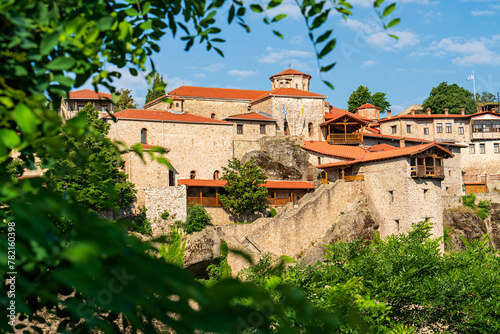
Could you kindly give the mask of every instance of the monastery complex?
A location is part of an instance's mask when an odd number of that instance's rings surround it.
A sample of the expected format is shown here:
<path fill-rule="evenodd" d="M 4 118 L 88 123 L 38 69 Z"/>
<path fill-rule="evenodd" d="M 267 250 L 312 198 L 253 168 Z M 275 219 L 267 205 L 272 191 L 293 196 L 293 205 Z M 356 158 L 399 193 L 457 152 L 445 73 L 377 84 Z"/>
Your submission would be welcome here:
<path fill-rule="evenodd" d="M 428 218 L 433 222 L 435 235 L 442 235 L 443 198 L 474 192 L 487 192 L 500 187 L 500 114 L 494 109 L 473 114 L 448 114 L 448 109 L 435 114 L 413 110 L 407 114 L 380 118 L 379 109 L 371 104 L 362 105 L 353 113 L 334 107 L 325 100 L 326 96 L 309 91 L 311 76 L 291 68 L 270 77 L 269 90 L 230 89 L 184 86 L 174 89 L 164 96 L 145 104 L 142 109 L 128 109 L 114 113 L 115 123 L 107 113 L 114 111 L 105 94 L 84 90 L 70 93 L 70 101 L 63 103 L 62 117 L 72 117 L 73 111 L 91 101 L 110 124 L 109 136 L 130 146 L 140 142 L 146 152 L 156 145 L 165 148 L 172 168 L 156 163 L 144 163 L 134 153 L 123 151 L 124 170 L 138 190 L 138 206 L 146 205 L 151 219 L 158 219 L 162 212 L 167 211 L 185 219 L 187 206 L 191 203 L 204 204 L 217 225 L 233 222 L 231 216 L 224 211 L 217 198 L 226 181 L 219 180 L 223 169 L 231 158 L 243 159 L 251 152 L 262 152 L 265 144 L 272 140 L 289 140 L 295 148 L 308 153 L 307 168 L 299 177 L 284 177 L 267 181 L 270 207 L 295 208 L 301 200 L 311 201 L 317 191 L 333 185 L 338 189 L 356 189 L 367 194 L 381 221 L 380 230 L 381 236 L 407 231 L 413 223 Z M 318 200 L 317 210 L 336 212 L 343 209 L 329 207 Z M 337 191 L 335 196 L 345 197 L 345 203 L 349 203 L 348 194 Z"/>

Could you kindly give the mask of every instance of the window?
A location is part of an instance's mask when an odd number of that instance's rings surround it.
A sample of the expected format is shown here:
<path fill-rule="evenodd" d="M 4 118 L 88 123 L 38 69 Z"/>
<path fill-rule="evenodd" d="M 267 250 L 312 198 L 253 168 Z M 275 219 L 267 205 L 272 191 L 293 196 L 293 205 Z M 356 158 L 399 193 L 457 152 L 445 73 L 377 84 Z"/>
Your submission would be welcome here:
<path fill-rule="evenodd" d="M 401 231 L 400 230 L 400 220 L 395 220 L 395 221 L 397 228 L 397 232 Z"/>
<path fill-rule="evenodd" d="M 428 193 L 429 189 L 423 189 L 424 200 L 427 200 L 428 198 Z"/>
<path fill-rule="evenodd" d="M 296 84 L 296 89 L 298 89 L 298 84 Z"/>
<path fill-rule="evenodd" d="M 237 124 L 237 134 L 243 134 L 243 125 L 241 124 Z"/>
<path fill-rule="evenodd" d="M 406 129 L 407 133 L 411 133 L 411 125 L 406 125 Z"/>
<path fill-rule="evenodd" d="M 212 119 L 215 119 L 216 114 L 214 113 L 212 113 L 211 116 Z"/>
<path fill-rule="evenodd" d="M 321 157 L 318 157 L 318 165 L 321 165 Z"/>
<path fill-rule="evenodd" d="M 177 107 L 179 107 L 179 103 L 177 101 L 176 106 Z"/>
<path fill-rule="evenodd" d="M 492 131 L 495 132 L 500 132 L 500 120 L 493 120 L 492 123 Z"/>
<path fill-rule="evenodd" d="M 451 123 L 446 123 L 446 133 L 451 133 L 452 131 L 452 127 Z"/>
<path fill-rule="evenodd" d="M 286 135 L 290 135 L 290 131 L 288 125 L 288 123 L 285 119 L 284 124 L 284 134 Z"/>
<path fill-rule="evenodd" d="M 494 143 L 494 153 L 500 153 L 500 150 L 499 143 Z"/>
<path fill-rule="evenodd" d="M 464 127 L 459 127 L 458 130 L 458 134 L 460 135 L 464 135 Z"/>
<path fill-rule="evenodd" d="M 437 123 L 437 133 L 442 133 L 443 131 L 442 123 Z"/>
<path fill-rule="evenodd" d="M 78 105 L 78 111 L 80 111 L 86 106 L 83 105 Z"/>
<path fill-rule="evenodd" d="M 175 184 L 174 172 L 171 170 L 169 170 L 168 174 L 169 182 L 169 186 L 174 186 Z"/>
<path fill-rule="evenodd" d="M 107 112 L 107 107 L 102 107 L 102 112 L 105 113 Z"/>
<path fill-rule="evenodd" d="M 389 199 L 390 203 L 393 203 L 394 201 L 394 191 L 388 191 L 389 193 Z"/>
<path fill-rule="evenodd" d="M 142 130 L 141 128 L 141 143 L 146 144 L 147 142 L 147 129 L 143 128 Z"/>
<path fill-rule="evenodd" d="M 260 127 L 260 134 L 266 134 L 266 126 L 265 124 L 261 124 Z"/>
<path fill-rule="evenodd" d="M 482 132 L 482 126 L 481 121 L 473 121 L 473 132 Z"/>
<path fill-rule="evenodd" d="M 311 136 L 313 135 L 313 125 L 310 121 L 310 123 L 308 123 L 308 135 Z"/>
<path fill-rule="evenodd" d="M 424 129 L 424 135 L 429 135 L 429 129 L 430 128 L 426 127 Z"/>
<path fill-rule="evenodd" d="M 397 132 L 397 126 L 391 126 L 391 130 L 392 134 L 398 133 Z"/>
<path fill-rule="evenodd" d="M 481 154 L 485 154 L 486 153 L 485 150 L 485 144 L 483 143 L 484 144 L 479 144 L 480 155 Z"/>
<path fill-rule="evenodd" d="M 190 173 L 190 179 L 195 179 L 196 177 L 196 171 L 192 170 Z"/>
<path fill-rule="evenodd" d="M 213 175 L 213 179 L 216 180 L 218 180 L 220 175 L 220 172 L 217 170 L 216 170 Z"/>
<path fill-rule="evenodd" d="M 475 144 L 469 144 L 469 154 L 475 154 Z"/>
<path fill-rule="evenodd" d="M 500 120 L 475 120 L 477 121 L 473 121 L 473 132 L 500 132 Z"/>

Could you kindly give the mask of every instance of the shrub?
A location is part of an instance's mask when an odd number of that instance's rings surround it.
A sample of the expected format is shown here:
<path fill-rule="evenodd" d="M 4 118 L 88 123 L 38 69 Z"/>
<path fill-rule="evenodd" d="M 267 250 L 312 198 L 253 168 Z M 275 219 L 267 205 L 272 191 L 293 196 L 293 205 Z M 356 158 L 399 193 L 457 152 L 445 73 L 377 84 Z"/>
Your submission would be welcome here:
<path fill-rule="evenodd" d="M 168 211 L 164 211 L 161 215 L 161 218 L 165 220 L 166 220 L 168 219 L 170 215 Z"/>
<path fill-rule="evenodd" d="M 132 224 L 135 230 L 139 233 L 145 235 L 151 236 L 152 234 L 152 227 L 150 222 L 146 214 L 147 210 L 145 206 L 143 206 L 139 208 L 139 214 L 136 215 Z"/>
<path fill-rule="evenodd" d="M 277 215 L 277 210 L 276 212 L 275 208 L 271 208 L 269 213 L 268 216 L 269 217 L 273 217 Z"/>
<path fill-rule="evenodd" d="M 170 226 L 171 231 L 167 238 L 167 243 L 160 246 L 160 255 L 165 261 L 165 262 L 173 264 L 181 268 L 183 267 L 183 260 L 186 242 L 182 242 L 182 233 L 178 228 L 174 226 Z"/>
<path fill-rule="evenodd" d="M 212 219 L 205 209 L 202 205 L 197 204 L 189 207 L 188 212 L 186 223 L 183 227 L 186 233 L 191 234 L 194 232 L 200 231 L 204 229 L 206 225 L 212 225 L 211 221 Z"/>
<path fill-rule="evenodd" d="M 489 201 L 483 200 L 485 201 L 480 201 L 478 205 L 479 209 L 476 213 L 481 219 L 485 219 L 490 213 L 489 207 L 490 209 L 491 202 Z"/>
<path fill-rule="evenodd" d="M 219 258 L 219 264 L 212 264 L 207 267 L 207 270 L 209 274 L 210 279 L 207 283 L 209 286 L 220 280 L 227 278 L 231 278 L 231 274 L 232 272 L 231 268 L 228 263 L 227 259 L 228 251 L 228 246 L 226 242 L 222 241 L 220 246 L 221 254 Z"/>
<path fill-rule="evenodd" d="M 463 206 L 468 207 L 472 209 L 475 209 L 476 207 L 475 203 L 476 199 L 476 197 L 474 193 L 470 193 L 472 194 L 462 196 L 462 202 Z"/>

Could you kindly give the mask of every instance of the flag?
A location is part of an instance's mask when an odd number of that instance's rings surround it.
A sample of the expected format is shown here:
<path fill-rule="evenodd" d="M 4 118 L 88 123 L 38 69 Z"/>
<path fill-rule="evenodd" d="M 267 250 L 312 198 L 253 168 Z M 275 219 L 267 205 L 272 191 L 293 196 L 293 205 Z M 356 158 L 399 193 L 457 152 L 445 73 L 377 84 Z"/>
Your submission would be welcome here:
<path fill-rule="evenodd" d="M 469 81 L 474 79 L 474 74 L 469 75 L 466 79 L 468 80 L 466 81 Z"/>
<path fill-rule="evenodd" d="M 302 107 L 302 114 L 304 114 L 304 104 Z"/>
<path fill-rule="evenodd" d="M 285 106 L 283 103 L 283 113 L 285 116 L 286 118 L 287 114 L 285 108 Z"/>

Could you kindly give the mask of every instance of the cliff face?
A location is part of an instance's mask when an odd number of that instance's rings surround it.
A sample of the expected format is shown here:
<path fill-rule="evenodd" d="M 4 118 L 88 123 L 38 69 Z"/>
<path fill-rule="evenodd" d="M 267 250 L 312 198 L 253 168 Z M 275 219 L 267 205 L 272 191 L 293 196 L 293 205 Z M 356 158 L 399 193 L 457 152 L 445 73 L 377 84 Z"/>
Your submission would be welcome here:
<path fill-rule="evenodd" d="M 449 229 L 452 245 L 445 245 L 446 250 L 452 249 L 459 250 L 464 250 L 464 245 L 461 238 L 462 236 L 468 241 L 481 238 L 483 235 L 488 234 L 493 247 L 500 250 L 500 204 L 496 203 L 492 203 L 490 207 L 491 214 L 486 218 L 484 220 L 479 217 L 470 209 L 462 207 L 458 207 L 444 212 L 443 219 L 443 223 L 444 227 Z"/>

